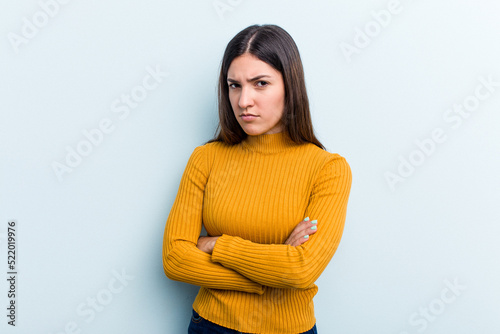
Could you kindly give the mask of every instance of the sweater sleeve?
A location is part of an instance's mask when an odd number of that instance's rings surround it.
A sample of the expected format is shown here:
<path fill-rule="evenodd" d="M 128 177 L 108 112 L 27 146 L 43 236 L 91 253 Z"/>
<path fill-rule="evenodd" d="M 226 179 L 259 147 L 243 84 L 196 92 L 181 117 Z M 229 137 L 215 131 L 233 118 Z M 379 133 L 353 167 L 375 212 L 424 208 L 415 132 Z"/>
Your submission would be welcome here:
<path fill-rule="evenodd" d="M 212 255 L 212 261 L 217 262 L 228 268 L 233 269 L 248 278 L 263 285 L 280 288 L 291 288 L 306 289 L 311 287 L 326 267 L 333 256 L 339 244 L 343 231 L 352 179 L 351 171 L 346 159 L 335 153 L 332 158 L 327 162 L 318 174 L 311 193 L 305 215 L 318 221 L 318 231 L 310 236 L 309 240 L 300 246 L 259 244 L 234 236 L 224 235 L 217 240 Z"/>
<path fill-rule="evenodd" d="M 235 290 L 260 294 L 264 293 L 262 285 L 254 282 L 233 270 L 211 261 L 211 256 L 196 247 L 202 226 L 202 211 L 204 190 L 208 179 L 209 170 L 204 153 L 205 146 L 199 146 L 192 153 L 182 177 L 177 195 L 168 217 L 164 233 L 163 244 L 163 268 L 167 277 L 174 280 L 214 289 Z"/>

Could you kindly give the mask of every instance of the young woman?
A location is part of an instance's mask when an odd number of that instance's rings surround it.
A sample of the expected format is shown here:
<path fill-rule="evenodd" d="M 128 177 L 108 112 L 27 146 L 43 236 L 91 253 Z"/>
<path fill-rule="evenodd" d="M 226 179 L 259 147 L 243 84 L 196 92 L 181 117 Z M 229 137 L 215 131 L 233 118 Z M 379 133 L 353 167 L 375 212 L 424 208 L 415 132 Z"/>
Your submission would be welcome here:
<path fill-rule="evenodd" d="M 220 122 L 215 139 L 194 149 L 181 180 L 178 192 L 166 224 L 163 248 L 163 265 L 167 278 L 201 286 L 193 305 L 193 313 L 188 333 L 257 333 L 280 334 L 316 333 L 313 299 L 318 289 L 314 283 L 326 267 L 338 247 L 343 230 L 351 184 L 351 169 L 343 157 L 326 151 L 313 132 L 301 60 L 296 44 L 287 32 L 275 25 L 253 25 L 238 33 L 228 44 L 223 57 L 218 87 L 219 117 Z M 203 224 L 209 236 L 199 237 Z"/>

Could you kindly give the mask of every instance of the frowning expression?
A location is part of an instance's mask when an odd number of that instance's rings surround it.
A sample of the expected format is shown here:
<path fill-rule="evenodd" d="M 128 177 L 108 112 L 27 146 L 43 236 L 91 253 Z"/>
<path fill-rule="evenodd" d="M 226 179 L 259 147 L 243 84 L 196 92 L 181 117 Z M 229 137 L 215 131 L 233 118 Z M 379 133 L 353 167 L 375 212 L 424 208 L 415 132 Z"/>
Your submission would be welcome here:
<path fill-rule="evenodd" d="M 281 73 L 268 64 L 248 53 L 246 53 L 233 60 L 229 67 L 227 79 L 229 92 L 229 99 L 235 116 L 242 129 L 249 135 L 271 134 L 281 132 L 283 129 L 280 121 L 284 111 L 285 91 L 283 79 Z"/>

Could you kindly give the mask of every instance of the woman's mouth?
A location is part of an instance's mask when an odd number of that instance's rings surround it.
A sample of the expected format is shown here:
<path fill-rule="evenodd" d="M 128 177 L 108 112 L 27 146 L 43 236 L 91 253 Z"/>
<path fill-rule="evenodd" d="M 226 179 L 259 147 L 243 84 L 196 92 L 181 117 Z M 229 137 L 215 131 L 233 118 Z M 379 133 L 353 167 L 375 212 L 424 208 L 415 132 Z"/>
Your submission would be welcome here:
<path fill-rule="evenodd" d="M 241 117 L 243 121 L 251 121 L 257 118 L 258 117 L 257 115 L 249 114 L 241 114 L 241 116 L 239 117 Z"/>

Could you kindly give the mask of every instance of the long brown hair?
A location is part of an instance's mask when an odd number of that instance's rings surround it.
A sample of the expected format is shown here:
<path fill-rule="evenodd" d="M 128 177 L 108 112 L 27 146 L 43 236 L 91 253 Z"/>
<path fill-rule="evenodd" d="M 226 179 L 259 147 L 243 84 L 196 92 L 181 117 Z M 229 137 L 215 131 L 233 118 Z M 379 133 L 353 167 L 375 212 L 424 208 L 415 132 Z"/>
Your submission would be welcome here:
<path fill-rule="evenodd" d="M 281 122 L 283 128 L 296 144 L 312 143 L 323 149 L 325 148 L 314 135 L 305 83 L 303 67 L 298 49 L 292 37 L 281 27 L 274 25 L 252 25 L 239 32 L 228 44 L 223 56 L 219 78 L 218 93 L 219 122 L 216 132 L 215 137 L 208 142 L 220 141 L 232 145 L 239 143 L 247 136 L 236 119 L 230 103 L 228 89 L 227 76 L 230 65 L 235 58 L 244 54 L 249 53 L 271 66 L 282 74 L 285 90 L 285 97 L 284 110 Z"/>

